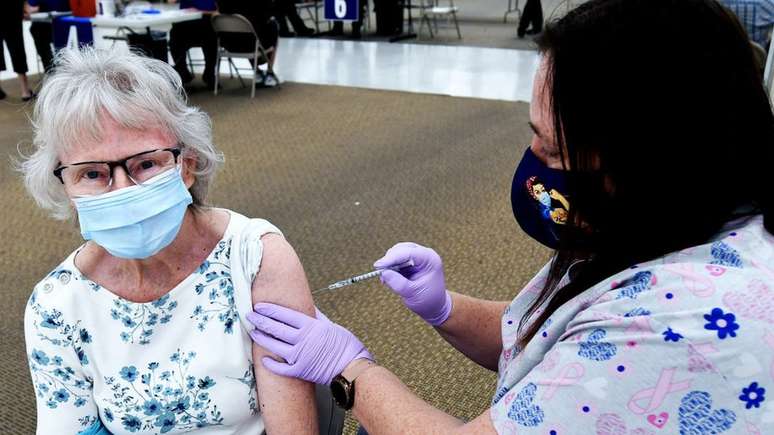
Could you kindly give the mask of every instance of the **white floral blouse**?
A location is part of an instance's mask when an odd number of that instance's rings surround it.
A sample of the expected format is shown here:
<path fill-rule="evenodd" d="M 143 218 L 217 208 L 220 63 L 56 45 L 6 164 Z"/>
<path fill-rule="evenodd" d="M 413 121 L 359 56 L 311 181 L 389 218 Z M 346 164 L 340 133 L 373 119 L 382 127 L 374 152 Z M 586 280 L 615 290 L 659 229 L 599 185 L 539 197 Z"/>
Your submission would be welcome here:
<path fill-rule="evenodd" d="M 234 285 L 231 267 L 243 267 L 250 280 L 257 274 L 262 254 L 261 235 L 281 232 L 265 220 L 250 220 L 230 211 L 231 219 L 222 239 L 197 270 L 159 299 L 146 303 L 131 302 L 96 284 L 80 273 L 73 263 L 77 250 L 36 286 L 29 300 L 25 315 L 25 334 L 32 380 L 37 397 L 37 434 L 76 434 L 100 423 L 113 434 L 140 434 L 181 433 L 195 430 L 208 434 L 261 433 L 265 427 L 258 411 L 252 359 L 252 342 L 244 326 L 243 314 L 251 310 L 250 285 Z M 235 237 L 242 237 L 242 265 L 235 264 L 232 246 Z"/>

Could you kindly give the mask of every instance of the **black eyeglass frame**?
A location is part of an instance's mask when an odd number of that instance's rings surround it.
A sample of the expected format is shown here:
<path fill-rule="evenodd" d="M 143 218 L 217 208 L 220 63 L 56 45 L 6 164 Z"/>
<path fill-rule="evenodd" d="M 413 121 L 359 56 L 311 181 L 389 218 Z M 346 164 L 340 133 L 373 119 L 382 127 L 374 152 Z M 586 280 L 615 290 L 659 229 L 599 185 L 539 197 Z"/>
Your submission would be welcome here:
<path fill-rule="evenodd" d="M 178 158 L 182 152 L 181 146 L 164 148 L 145 151 L 128 157 L 122 160 L 110 161 L 90 161 L 80 162 L 69 165 L 61 165 L 54 169 L 53 173 L 60 181 L 64 185 L 64 181 L 62 175 L 62 171 L 67 168 L 72 167 L 90 164 L 106 164 L 109 168 L 110 183 L 112 183 L 114 167 L 120 166 L 130 178 L 129 171 L 126 165 L 127 161 L 146 154 L 161 151 L 167 151 L 172 152 L 175 164 L 177 164 Z"/>

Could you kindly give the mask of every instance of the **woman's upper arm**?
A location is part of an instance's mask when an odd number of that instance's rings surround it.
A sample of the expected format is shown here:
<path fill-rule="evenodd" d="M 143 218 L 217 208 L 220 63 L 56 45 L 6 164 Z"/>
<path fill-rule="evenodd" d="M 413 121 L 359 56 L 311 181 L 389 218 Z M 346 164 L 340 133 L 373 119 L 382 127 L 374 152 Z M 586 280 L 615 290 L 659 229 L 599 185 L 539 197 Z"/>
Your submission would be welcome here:
<path fill-rule="evenodd" d="M 73 347 L 72 323 L 68 323 L 63 313 L 47 303 L 36 298 L 37 294 L 33 293 L 25 312 L 25 338 L 29 367 L 37 404 L 37 434 L 58 433 L 77 433 L 88 428 L 98 420 L 98 410 L 93 398 L 93 381 L 84 373 L 83 366 L 88 360 L 80 360 Z M 83 338 L 82 329 L 77 336 Z"/>
<path fill-rule="evenodd" d="M 318 429 L 314 395 L 314 386 L 306 382 L 273 374 L 264 368 L 261 359 L 273 355 L 253 343 L 253 353 L 256 379 L 261 411 L 269 434 L 282 433 L 296 434 L 305 433 L 317 433 Z M 259 271 L 252 284 L 252 303 L 267 302 L 278 304 L 314 316 L 315 310 L 308 284 L 301 263 L 292 247 L 280 234 L 267 234 L 261 238 L 263 245 L 263 256 Z"/>

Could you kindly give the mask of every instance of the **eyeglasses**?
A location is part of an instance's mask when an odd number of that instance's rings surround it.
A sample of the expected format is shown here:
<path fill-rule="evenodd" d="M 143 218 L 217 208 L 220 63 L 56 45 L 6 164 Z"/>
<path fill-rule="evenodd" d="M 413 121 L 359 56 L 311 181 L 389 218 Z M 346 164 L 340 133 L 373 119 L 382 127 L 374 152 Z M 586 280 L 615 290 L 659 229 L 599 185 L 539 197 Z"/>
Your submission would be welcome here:
<path fill-rule="evenodd" d="M 112 161 L 91 161 L 75 163 L 70 165 L 61 165 L 52 172 L 62 183 L 69 195 L 83 196 L 96 195 L 107 192 L 112 185 L 114 168 L 120 166 L 134 184 L 141 185 L 153 177 L 175 167 L 182 150 L 178 147 L 146 151 L 133 155 L 122 160 Z"/>

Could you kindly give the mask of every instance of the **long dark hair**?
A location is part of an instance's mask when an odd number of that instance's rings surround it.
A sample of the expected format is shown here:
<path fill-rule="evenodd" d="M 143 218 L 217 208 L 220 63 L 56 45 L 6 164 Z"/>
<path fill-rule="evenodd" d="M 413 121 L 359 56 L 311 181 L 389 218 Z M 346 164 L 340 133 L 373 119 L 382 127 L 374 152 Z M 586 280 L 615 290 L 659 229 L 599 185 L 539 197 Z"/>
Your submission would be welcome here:
<path fill-rule="evenodd" d="M 774 234 L 774 115 L 746 34 L 734 15 L 713 0 L 593 0 L 568 13 L 564 18 L 547 25 L 537 44 L 547 60 L 546 94 L 550 99 L 556 143 L 569 164 L 567 175 L 571 210 L 558 249 L 553 258 L 546 285 L 520 322 L 520 343 L 523 347 L 558 307 L 605 278 L 635 264 L 706 242 L 745 207 L 763 215 L 766 230 Z M 584 260 L 569 284 L 559 288 L 561 278 L 577 260 Z"/>

